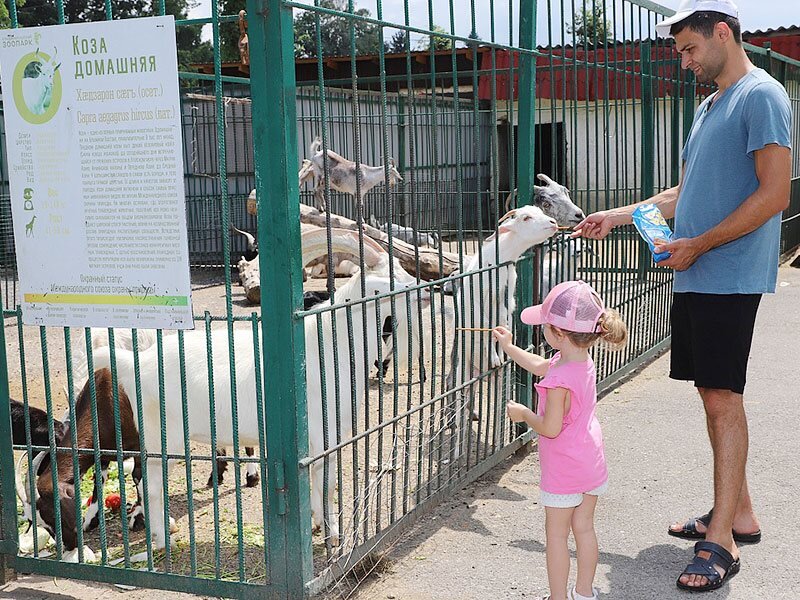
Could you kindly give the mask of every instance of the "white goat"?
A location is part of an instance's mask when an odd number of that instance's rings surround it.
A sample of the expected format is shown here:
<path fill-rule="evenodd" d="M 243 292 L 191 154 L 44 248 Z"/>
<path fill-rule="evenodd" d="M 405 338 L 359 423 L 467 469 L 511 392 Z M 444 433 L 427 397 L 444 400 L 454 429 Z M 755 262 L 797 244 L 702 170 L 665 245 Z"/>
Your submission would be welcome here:
<path fill-rule="evenodd" d="M 391 187 L 404 180 L 396 169 L 393 158 L 389 158 L 389 166 L 371 166 L 363 164 L 358 165 L 360 173 L 359 178 L 356 163 L 345 158 L 329 149 L 327 153 L 327 168 L 329 185 L 334 190 L 350 194 L 356 197 L 359 210 L 363 205 L 363 198 L 368 192 L 379 184 L 386 183 Z M 323 211 L 327 210 L 324 194 L 325 170 L 325 159 L 322 148 L 322 141 L 318 136 L 312 143 L 309 149 L 312 158 L 303 161 L 303 165 L 299 173 L 300 184 L 313 177 L 315 185 L 314 191 L 317 208 Z"/>
<path fill-rule="evenodd" d="M 392 315 L 389 297 L 350 305 L 351 318 L 347 319 L 344 308 L 338 309 L 335 328 L 329 310 L 321 316 L 321 334 L 317 329 L 317 315 L 305 319 L 306 377 L 310 456 L 317 457 L 330 448 L 352 437 L 352 398 L 357 398 L 357 412 L 367 391 L 364 386 L 366 371 L 379 356 L 380 328 L 377 319 L 375 303 L 379 303 L 381 316 Z M 215 405 L 215 415 L 210 412 L 207 343 L 205 332 L 189 332 L 184 336 L 185 362 L 189 366 L 186 383 L 189 400 L 189 437 L 199 442 L 211 443 L 210 424 L 215 418 L 217 444 L 232 444 L 232 424 L 228 337 L 225 331 L 213 332 L 211 338 Z M 336 293 L 337 304 L 363 299 L 362 284 L 367 297 L 413 286 L 417 282 L 394 261 L 394 280 L 389 278 L 389 257 L 377 243 L 364 238 L 365 273 L 355 276 Z M 259 420 L 257 415 L 253 339 L 251 330 L 236 330 L 234 334 L 236 365 L 239 442 L 256 445 L 259 440 Z M 179 452 L 183 446 L 183 426 L 178 349 L 175 335 L 165 339 L 163 353 L 165 380 L 167 452 Z M 141 384 L 147 451 L 159 451 L 162 428 L 159 415 L 158 361 L 155 347 L 140 353 Z M 313 522 L 318 526 L 328 522 L 331 544 L 338 544 L 339 532 L 332 499 L 336 476 L 329 477 L 327 488 L 323 488 L 324 461 L 328 461 L 332 474 L 337 472 L 336 452 L 323 459 L 318 459 L 311 467 Z M 147 465 L 151 532 L 155 548 L 165 547 L 165 535 L 161 458 L 151 458 Z M 327 251 L 326 231 L 304 232 L 304 263 Z M 128 351 L 117 351 L 117 364 L 121 385 L 126 389 L 134 387 L 133 356 Z M 338 232 L 334 239 L 336 251 L 358 252 L 358 233 Z M 334 369 L 334 350 L 348 347 L 355 358 L 351 368 Z M 99 349 L 95 357 L 97 368 L 110 364 L 108 349 Z M 324 375 L 328 391 L 323 398 L 320 362 L 321 353 L 324 357 Z M 337 400 L 332 383 L 338 378 L 340 395 Z M 327 423 L 323 424 L 323 402 L 327 410 Z M 411 299 L 416 302 L 417 294 L 412 292 Z M 421 301 L 426 304 L 430 297 L 424 296 Z M 364 348 L 364 322 L 367 342 Z"/>
<path fill-rule="evenodd" d="M 84 384 L 88 378 L 88 363 L 85 350 L 85 344 L 77 343 L 73 355 L 73 384 L 74 398 L 78 397 Z M 137 346 L 140 352 L 157 345 L 157 329 L 137 329 Z M 133 333 L 131 329 L 114 329 L 114 337 L 115 349 L 133 351 Z M 91 340 L 93 357 L 98 349 L 109 346 L 108 328 L 91 328 Z M 246 487 L 254 487 L 258 484 L 260 476 L 257 463 L 248 462 L 246 468 Z M 229 462 L 221 458 L 217 460 L 217 484 L 222 484 Z M 221 457 L 226 456 L 225 446 L 219 446 L 216 453 Z M 249 446 L 244 449 L 248 457 L 254 457 L 254 448 Z M 213 471 L 207 482 L 207 487 L 213 487 Z M 176 334 L 172 331 L 163 331 L 163 338 Z"/>
<path fill-rule="evenodd" d="M 584 219 L 585 215 L 581 208 L 574 204 L 566 187 L 559 184 L 544 174 L 537 174 L 538 179 L 546 183 L 545 187 L 533 185 L 533 195 L 531 199 L 532 205 L 538 207 L 547 215 L 555 219 L 559 225 L 568 227 L 576 225 Z M 516 188 L 507 196 L 504 209 L 509 210 L 514 197 L 517 193 Z"/>
<path fill-rule="evenodd" d="M 564 281 L 578 278 L 577 270 L 584 253 L 595 254 L 582 238 L 574 238 L 566 236 L 553 242 L 551 247 L 545 255 L 542 263 L 541 280 L 541 289 L 540 298 L 544 299 L 549 292 L 555 285 Z"/>
<path fill-rule="evenodd" d="M 56 62 L 57 48 L 54 52 L 53 56 L 49 59 L 45 60 L 37 48 L 35 55 L 38 62 L 34 63 L 37 73 L 37 77 L 26 77 L 22 79 L 22 90 L 25 103 L 32 113 L 36 115 L 40 115 L 44 113 L 49 106 L 52 95 L 53 80 L 56 72 L 61 64 Z"/>
<path fill-rule="evenodd" d="M 545 215 L 537 206 L 525 206 L 508 212 L 498 222 L 497 232 L 484 239 L 480 252 L 472 257 L 461 274 L 460 283 L 454 287 L 454 295 L 460 305 L 456 311 L 457 327 L 490 328 L 500 325 L 511 327 L 510 319 L 515 309 L 516 269 L 514 264 L 526 250 L 545 241 L 557 232 L 558 227 L 554 219 Z M 456 331 L 451 358 L 451 371 L 448 377 L 448 387 L 455 385 L 463 386 L 469 379 L 501 364 L 502 360 L 496 344 L 487 332 L 467 332 L 466 357 L 462 360 L 457 359 L 461 346 L 460 331 Z M 460 431 L 459 421 L 465 406 L 457 401 L 455 426 Z M 513 263 L 476 273 L 489 267 L 494 267 L 505 263 Z M 460 439 L 456 446 L 456 458 L 460 453 Z M 455 395 L 459 398 L 463 395 L 459 392 Z"/>

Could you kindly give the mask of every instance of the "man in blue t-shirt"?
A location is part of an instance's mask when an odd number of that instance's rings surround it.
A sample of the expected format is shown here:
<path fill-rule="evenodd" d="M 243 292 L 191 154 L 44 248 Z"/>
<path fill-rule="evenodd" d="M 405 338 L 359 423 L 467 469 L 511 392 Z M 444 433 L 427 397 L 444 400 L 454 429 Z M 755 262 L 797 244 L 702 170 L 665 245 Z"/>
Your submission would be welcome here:
<path fill-rule="evenodd" d="M 672 255 L 658 264 L 675 269 L 672 319 L 671 379 L 693 380 L 704 403 L 714 459 L 714 511 L 671 527 L 668 534 L 702 541 L 695 545 L 695 557 L 676 582 L 678 587 L 695 591 L 716 589 L 738 572 L 740 564 L 737 543 L 760 542 L 760 525 L 754 513 L 745 474 L 749 435 L 743 403 L 746 370 L 756 314 L 762 294 L 775 292 L 780 238 L 780 214 L 789 206 L 791 169 L 790 132 L 792 115 L 789 99 L 782 85 L 750 62 L 742 46 L 737 7 L 729 0 L 684 0 L 675 15 L 656 26 L 661 35 L 673 35 L 684 68 L 692 70 L 699 82 L 716 84 L 718 89 L 700 104 L 682 154 L 683 172 L 680 184 L 640 203 L 655 203 L 667 218 L 675 216 L 675 240 L 656 248 Z M 631 223 L 632 205 L 590 214 L 576 229 L 582 236 L 602 240 L 613 227 Z"/>

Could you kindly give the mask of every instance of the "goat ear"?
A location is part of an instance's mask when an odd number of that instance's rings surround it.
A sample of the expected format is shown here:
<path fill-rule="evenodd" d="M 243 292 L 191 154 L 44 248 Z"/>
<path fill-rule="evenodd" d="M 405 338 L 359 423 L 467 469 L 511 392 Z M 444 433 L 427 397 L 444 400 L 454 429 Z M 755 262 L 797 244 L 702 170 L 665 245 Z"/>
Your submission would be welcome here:
<path fill-rule="evenodd" d="M 495 233 L 493 233 L 488 237 L 487 237 L 485 241 L 493 241 L 497 236 L 501 234 L 510 232 L 511 228 L 505 225 L 500 225 Z"/>
<path fill-rule="evenodd" d="M 59 482 L 58 488 L 59 492 L 60 498 L 74 499 L 74 484 L 70 484 L 66 482 Z"/>

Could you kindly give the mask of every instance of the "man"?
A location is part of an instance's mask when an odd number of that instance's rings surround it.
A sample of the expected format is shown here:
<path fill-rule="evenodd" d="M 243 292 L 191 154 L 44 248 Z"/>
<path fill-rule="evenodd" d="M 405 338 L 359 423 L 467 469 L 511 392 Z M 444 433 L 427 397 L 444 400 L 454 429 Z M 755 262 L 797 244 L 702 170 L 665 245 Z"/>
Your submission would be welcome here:
<path fill-rule="evenodd" d="M 699 82 L 716 84 L 718 89 L 700 104 L 682 154 L 683 172 L 680 184 L 643 202 L 656 204 L 667 218 L 675 216 L 675 240 L 656 248 L 672 255 L 660 264 L 675 269 L 672 314 L 671 378 L 694 381 L 704 404 L 714 461 L 714 512 L 670 527 L 670 535 L 706 539 L 695 544 L 695 557 L 676 581 L 679 588 L 701 591 L 716 589 L 738 572 L 740 564 L 736 541 L 760 541 L 760 527 L 752 506 L 745 474 L 748 446 L 748 428 L 743 403 L 746 369 L 756 314 L 761 294 L 775 292 L 780 236 L 780 213 L 788 207 L 791 169 L 790 146 L 791 108 L 787 94 L 779 83 L 749 61 L 742 47 L 737 7 L 729 0 L 684 0 L 676 14 L 656 27 L 661 35 L 673 35 L 683 68 L 692 70 Z M 577 226 L 578 235 L 601 240 L 616 226 L 631 223 L 634 205 L 593 213 Z"/>

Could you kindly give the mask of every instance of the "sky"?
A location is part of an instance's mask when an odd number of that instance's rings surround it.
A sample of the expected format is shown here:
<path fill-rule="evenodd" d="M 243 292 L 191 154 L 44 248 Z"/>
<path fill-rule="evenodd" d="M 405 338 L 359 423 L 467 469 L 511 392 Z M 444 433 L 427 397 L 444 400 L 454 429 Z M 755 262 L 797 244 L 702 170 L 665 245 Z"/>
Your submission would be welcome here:
<path fill-rule="evenodd" d="M 467 38 L 472 29 L 471 5 L 475 4 L 475 28 L 481 39 L 506 44 L 512 39 L 515 45 L 518 41 L 518 10 L 519 0 L 494 0 L 494 21 L 489 17 L 490 0 L 407 0 L 410 25 L 427 29 L 430 20 L 429 5 L 433 7 L 433 22 L 448 31 Z M 800 2 L 796 0 L 739 0 L 738 4 L 743 31 L 750 31 L 800 25 Z M 580 8 L 584 1 L 589 8 L 594 0 L 550 0 L 553 11 L 549 20 L 546 14 L 547 1 L 538 0 L 537 36 L 539 45 L 546 44 L 550 38 L 554 44 L 561 43 L 562 18 L 559 7 L 563 4 L 568 15 L 573 5 Z M 404 25 L 406 0 L 382 0 L 381 6 L 383 20 Z M 199 0 L 199 5 L 191 11 L 190 18 L 210 16 L 210 0 Z M 626 38 L 630 39 L 632 26 L 628 15 L 625 20 L 617 19 L 618 37 L 622 37 L 623 26 Z M 378 15 L 377 0 L 355 0 L 356 8 L 368 8 L 374 17 Z M 662 0 L 658 3 L 674 10 L 680 5 L 680 0 Z M 606 11 L 610 18 L 612 1 L 619 9 L 623 4 L 623 0 L 610 0 Z M 420 42 L 421 34 L 411 33 L 412 46 Z M 394 32 L 388 28 L 383 34 L 388 40 Z M 632 32 L 639 34 L 638 15 Z M 631 2 L 625 2 L 626 14 L 630 12 Z M 509 20 L 509 5 L 513 11 L 511 24 Z M 548 37 L 548 20 L 552 33 L 552 38 Z M 451 19 L 451 3 L 455 8 Z M 647 32 L 647 24 L 642 22 L 642 26 Z M 567 42 L 571 42 L 571 36 L 567 34 Z M 210 38 L 210 32 L 203 37 Z"/>

